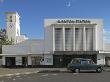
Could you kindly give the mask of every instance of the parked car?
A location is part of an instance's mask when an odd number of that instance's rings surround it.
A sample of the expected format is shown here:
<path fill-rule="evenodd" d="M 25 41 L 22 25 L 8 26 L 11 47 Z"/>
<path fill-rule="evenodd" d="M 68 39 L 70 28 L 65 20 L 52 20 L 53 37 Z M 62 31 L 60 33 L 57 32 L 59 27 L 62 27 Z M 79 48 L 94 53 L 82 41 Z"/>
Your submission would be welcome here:
<path fill-rule="evenodd" d="M 78 58 L 74 58 L 74 60 L 73 58 L 69 64 L 68 63 L 67 69 L 73 72 L 80 72 L 80 70 L 94 70 L 99 73 L 102 72 L 103 68 L 103 66 L 102 65 L 98 65 L 94 63 L 92 59 Z"/>

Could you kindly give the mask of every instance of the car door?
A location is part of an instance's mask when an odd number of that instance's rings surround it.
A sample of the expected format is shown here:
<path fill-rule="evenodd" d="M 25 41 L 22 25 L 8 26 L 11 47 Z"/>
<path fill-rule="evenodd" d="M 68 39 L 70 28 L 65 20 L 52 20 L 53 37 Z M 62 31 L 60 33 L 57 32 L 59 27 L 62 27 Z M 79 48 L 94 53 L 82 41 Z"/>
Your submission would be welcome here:
<path fill-rule="evenodd" d="M 88 70 L 88 61 L 86 60 L 81 60 L 81 62 L 80 69 L 83 70 Z"/>
<path fill-rule="evenodd" d="M 91 59 L 88 64 L 88 70 L 95 70 L 96 69 L 96 65 Z"/>

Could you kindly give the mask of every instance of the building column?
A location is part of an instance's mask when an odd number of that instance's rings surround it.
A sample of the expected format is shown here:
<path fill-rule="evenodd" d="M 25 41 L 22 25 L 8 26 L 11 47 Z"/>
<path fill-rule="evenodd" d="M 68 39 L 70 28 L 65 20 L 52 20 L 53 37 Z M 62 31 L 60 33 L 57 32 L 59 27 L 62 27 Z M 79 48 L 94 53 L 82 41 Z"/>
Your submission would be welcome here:
<path fill-rule="evenodd" d="M 96 33 L 96 28 L 93 28 L 93 50 L 97 51 L 95 50 L 97 49 L 96 46 L 96 38 L 97 40 Z"/>
<path fill-rule="evenodd" d="M 15 59 L 15 63 L 16 65 L 20 65 L 21 67 L 22 63 L 22 56 L 16 56 Z"/>
<path fill-rule="evenodd" d="M 2 56 L 2 65 L 5 66 L 6 65 L 6 61 L 5 63 L 6 59 L 6 56 Z"/>
<path fill-rule="evenodd" d="M 75 26 L 74 24 L 73 31 L 73 51 L 75 51 Z"/>
<path fill-rule="evenodd" d="M 85 27 L 84 25 L 83 32 L 83 50 L 86 51 L 86 34 Z"/>
<path fill-rule="evenodd" d="M 65 51 L 65 27 L 63 25 L 63 51 Z"/>
<path fill-rule="evenodd" d="M 53 34 L 53 53 L 55 50 L 55 29 L 54 24 L 52 28 Z"/>
<path fill-rule="evenodd" d="M 28 65 L 32 65 L 32 61 L 31 56 L 28 56 L 28 61 L 27 59 Z"/>

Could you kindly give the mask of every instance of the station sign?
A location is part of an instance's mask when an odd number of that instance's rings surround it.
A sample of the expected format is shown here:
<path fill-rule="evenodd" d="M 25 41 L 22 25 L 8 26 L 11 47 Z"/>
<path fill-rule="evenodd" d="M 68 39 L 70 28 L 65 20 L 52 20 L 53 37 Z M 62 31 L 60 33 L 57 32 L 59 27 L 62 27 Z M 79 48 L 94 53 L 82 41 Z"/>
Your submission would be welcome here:
<path fill-rule="evenodd" d="M 74 23 L 72 24 L 77 23 L 75 24 L 79 23 L 83 23 L 84 24 L 85 23 L 89 23 L 90 25 L 91 21 L 89 20 L 57 20 L 57 23 Z"/>

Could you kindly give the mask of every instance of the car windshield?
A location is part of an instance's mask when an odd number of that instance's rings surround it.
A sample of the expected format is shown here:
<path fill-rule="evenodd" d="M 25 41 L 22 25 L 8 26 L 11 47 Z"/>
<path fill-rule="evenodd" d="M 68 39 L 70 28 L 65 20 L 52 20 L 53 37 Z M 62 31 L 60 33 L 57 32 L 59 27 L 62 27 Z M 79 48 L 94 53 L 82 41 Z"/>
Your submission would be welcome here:
<path fill-rule="evenodd" d="M 91 60 L 83 60 L 82 59 L 81 64 L 93 64 L 95 63 Z"/>
<path fill-rule="evenodd" d="M 80 63 L 80 60 L 74 59 L 70 62 L 73 64 L 77 64 Z"/>
<path fill-rule="evenodd" d="M 96 64 L 92 61 L 94 60 L 88 59 L 72 59 L 70 63 L 73 64 Z"/>

